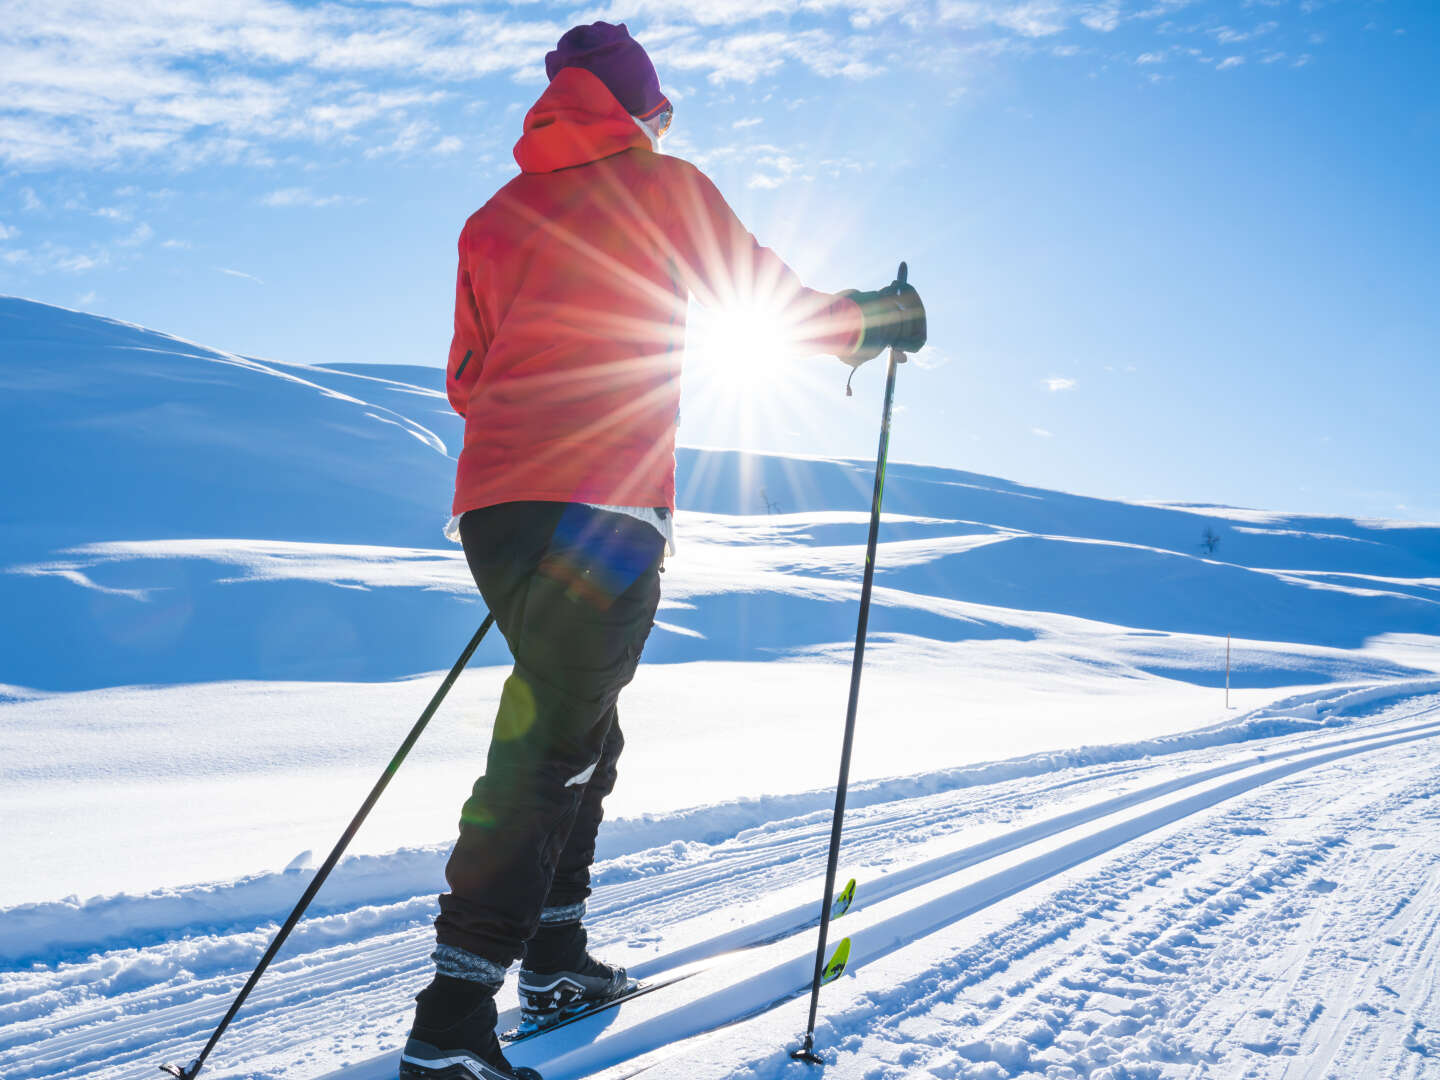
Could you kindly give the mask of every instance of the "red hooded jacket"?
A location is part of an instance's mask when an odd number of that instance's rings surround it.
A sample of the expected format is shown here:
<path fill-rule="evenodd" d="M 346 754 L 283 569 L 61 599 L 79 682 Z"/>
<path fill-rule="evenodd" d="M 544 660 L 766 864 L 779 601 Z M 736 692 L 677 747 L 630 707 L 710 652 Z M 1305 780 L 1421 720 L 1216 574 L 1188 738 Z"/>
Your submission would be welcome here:
<path fill-rule="evenodd" d="M 674 452 L 688 293 L 709 306 L 760 297 L 780 302 L 804 349 L 841 355 L 858 343 L 861 311 L 850 299 L 806 289 L 781 259 L 750 236 L 708 177 L 683 160 L 653 152 L 648 138 L 600 80 L 586 69 L 562 69 L 525 118 L 524 133 L 513 151 L 522 171 L 468 220 L 461 234 L 454 333 L 447 369 L 448 400 L 465 419 L 453 513 L 521 499 L 674 508 Z"/>

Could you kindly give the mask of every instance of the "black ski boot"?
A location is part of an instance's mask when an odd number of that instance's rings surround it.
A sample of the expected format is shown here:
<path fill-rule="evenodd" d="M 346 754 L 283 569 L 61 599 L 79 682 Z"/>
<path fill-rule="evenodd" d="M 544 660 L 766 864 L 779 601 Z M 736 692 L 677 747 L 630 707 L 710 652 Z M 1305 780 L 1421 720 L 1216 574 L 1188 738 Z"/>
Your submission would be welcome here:
<path fill-rule="evenodd" d="M 625 994 L 634 985 L 623 968 L 608 965 L 591 957 L 586 949 L 587 935 L 581 921 L 544 924 L 527 946 L 525 961 L 519 976 L 519 995 L 521 1007 L 521 1023 L 517 1033 L 523 1035 L 552 1026 L 566 1019 Z"/>
<path fill-rule="evenodd" d="M 540 1080 L 539 1074 L 528 1068 L 512 1068 L 503 1055 L 496 1034 L 497 1012 L 494 1000 L 497 986 L 439 974 L 418 996 L 415 1020 L 401 1058 L 398 1080 Z"/>

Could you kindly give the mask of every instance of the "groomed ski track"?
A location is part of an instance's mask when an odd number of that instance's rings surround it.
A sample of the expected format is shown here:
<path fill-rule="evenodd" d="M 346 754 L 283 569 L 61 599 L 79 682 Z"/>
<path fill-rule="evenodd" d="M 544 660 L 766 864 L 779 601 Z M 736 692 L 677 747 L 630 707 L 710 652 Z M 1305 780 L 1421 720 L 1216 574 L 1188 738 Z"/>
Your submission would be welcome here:
<path fill-rule="evenodd" d="M 1140 850 L 1165 850 L 1176 867 L 1210 864 L 1214 839 L 1196 832 L 1219 811 L 1240 811 L 1260 793 L 1282 792 L 1302 776 L 1314 782 L 1353 762 L 1397 776 L 1368 793 L 1378 816 L 1407 780 L 1440 774 L 1440 696 L 1431 686 L 1400 701 L 1336 689 L 1323 727 L 1266 738 L 908 798 L 861 807 L 847 821 L 841 872 L 860 878 L 856 904 L 835 933 L 851 937 L 853 984 L 980 915 L 1004 919 L 1005 901 L 1037 902 L 1059 882 L 1105 882 L 1109 867 L 1135 861 Z M 811 814 L 756 829 L 702 850 L 644 853 L 658 869 L 599 890 L 591 906 L 598 944 L 647 980 L 695 974 L 615 1010 L 513 1048 L 512 1061 L 540 1069 L 548 1080 L 664 1073 L 687 1039 L 713 1032 L 712 1042 L 746 1018 L 759 1017 L 807 989 L 813 962 L 813 925 L 828 816 Z M 198 1049 L 268 932 L 259 930 L 138 950 L 120 950 L 36 976 L 36 999 L 0 1002 L 0 1074 L 15 1080 L 31 1077 L 149 1077 L 160 1060 L 185 1061 Z M 363 1057 L 365 1045 L 396 1045 L 408 999 L 424 978 L 429 896 L 404 904 L 315 920 L 261 985 L 206 1071 L 211 1076 L 316 1076 L 338 1058 L 362 1059 L 328 1075 L 335 1080 L 378 1080 L 395 1076 L 395 1052 Z M 1282 879 L 1293 853 L 1268 854 L 1258 841 L 1237 854 L 1251 872 L 1270 858 Z M 1085 920 L 1062 931 L 1039 931 L 1031 950 L 1086 941 Z M 826 1004 L 843 1013 L 856 1008 L 847 978 L 827 990 Z M 982 979 L 994 959 L 965 961 L 959 981 Z M 1135 896 L 1101 891 L 1096 909 L 1123 909 Z M 1410 800 L 1431 798 L 1440 782 L 1415 780 Z M 189 959 L 201 973 L 180 979 L 162 969 Z M 955 965 L 955 948 L 935 943 L 934 965 Z M 821 1024 L 821 1043 L 847 1029 L 838 1018 Z M 1305 866 L 1344 842 L 1333 836 Z M 1352 785 L 1342 791 L 1351 802 L 1367 794 Z M 782 1046 L 756 1046 L 761 1059 Z"/>

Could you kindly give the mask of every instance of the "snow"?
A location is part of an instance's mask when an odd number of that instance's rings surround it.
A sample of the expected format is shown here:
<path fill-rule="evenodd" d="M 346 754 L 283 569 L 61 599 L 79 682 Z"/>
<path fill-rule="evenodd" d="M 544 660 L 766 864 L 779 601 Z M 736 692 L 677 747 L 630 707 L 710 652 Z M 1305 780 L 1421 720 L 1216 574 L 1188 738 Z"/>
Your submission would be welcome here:
<path fill-rule="evenodd" d="M 1440 725 L 1440 527 L 1205 506 L 1104 501 L 926 465 L 891 463 L 841 870 L 859 878 L 856 906 L 838 926 L 854 942 L 850 974 L 824 991 L 817 1042 L 841 1077 L 1427 1076 L 1434 1071 L 1440 856 L 1434 843 Z M 458 550 L 441 539 L 459 426 L 429 368 L 328 368 L 235 356 L 131 325 L 0 297 L 0 432 L 14 484 L 0 508 L 0 828 L 12 872 L 0 879 L 0 1076 L 137 1078 L 196 1051 L 483 613 Z M 513 1059 L 561 1076 L 798 1077 L 812 1073 L 787 1058 L 803 1017 L 849 669 L 873 463 L 690 448 L 680 451 L 679 549 L 641 673 L 621 701 L 628 748 L 600 841 L 591 938 L 643 978 L 695 974 L 604 1017 L 517 1047 Z M 207 1068 L 216 1077 L 391 1077 L 411 995 L 424 982 L 429 920 L 458 806 L 482 760 L 506 659 L 498 634 L 485 644 Z"/>

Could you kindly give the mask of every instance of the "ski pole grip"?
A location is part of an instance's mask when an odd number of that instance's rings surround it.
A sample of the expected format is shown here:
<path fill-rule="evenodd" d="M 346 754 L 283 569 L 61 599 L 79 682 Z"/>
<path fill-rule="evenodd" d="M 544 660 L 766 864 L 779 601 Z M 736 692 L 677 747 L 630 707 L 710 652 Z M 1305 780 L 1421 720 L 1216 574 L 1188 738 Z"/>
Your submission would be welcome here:
<path fill-rule="evenodd" d="M 892 292 L 897 310 L 895 333 L 890 346 L 898 352 L 898 362 L 905 362 L 907 353 L 919 351 L 927 342 L 928 331 L 926 310 L 918 292 L 908 281 L 908 264 L 902 260 L 899 264 L 895 280 L 887 291 Z"/>
<path fill-rule="evenodd" d="M 908 266 L 906 261 L 902 260 L 898 266 L 895 284 L 902 290 L 908 285 Z M 908 355 L 896 344 L 892 349 L 897 363 L 908 363 Z"/>

